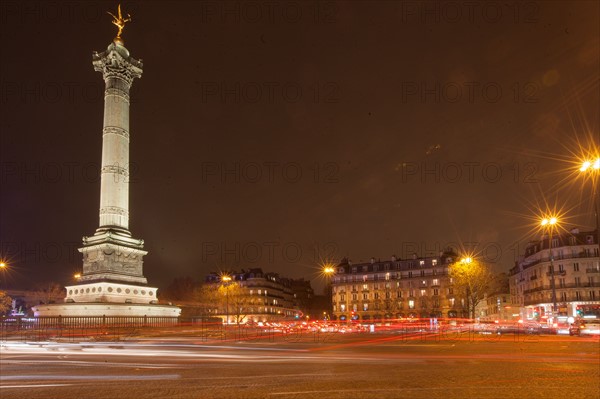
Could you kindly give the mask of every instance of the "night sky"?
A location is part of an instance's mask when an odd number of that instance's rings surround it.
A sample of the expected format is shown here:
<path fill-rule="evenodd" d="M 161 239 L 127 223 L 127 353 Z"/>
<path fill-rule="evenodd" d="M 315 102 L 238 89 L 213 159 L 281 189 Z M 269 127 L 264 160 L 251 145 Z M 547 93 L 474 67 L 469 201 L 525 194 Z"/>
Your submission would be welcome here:
<path fill-rule="evenodd" d="M 597 150 L 600 142 L 600 7 L 598 2 L 490 2 L 469 6 L 470 2 L 254 2 L 250 3 L 129 1 L 122 4 L 123 12 L 133 15 L 122 36 L 133 58 L 144 60 L 144 73 L 133 83 L 130 116 L 131 146 L 130 229 L 134 237 L 144 239 L 148 251 L 143 270 L 151 285 L 165 288 L 174 277 L 191 276 L 199 280 L 212 271 L 258 267 L 289 277 L 312 279 L 317 290 L 323 285 L 317 266 L 323 260 L 386 258 L 433 255 L 449 244 L 476 252 L 498 271 L 507 271 L 528 240 L 538 237 L 534 215 L 547 207 L 562 209 L 565 228 L 594 229 L 592 185 L 574 172 L 580 152 Z M 71 274 L 81 269 L 80 237 L 92 235 L 98 226 L 104 81 L 92 66 L 92 51 L 104 51 L 117 33 L 106 11 L 116 11 L 117 2 L 40 2 L 2 1 L 1 25 L 0 255 L 11 265 L 3 286 L 26 289 L 45 281 L 72 283 Z"/>

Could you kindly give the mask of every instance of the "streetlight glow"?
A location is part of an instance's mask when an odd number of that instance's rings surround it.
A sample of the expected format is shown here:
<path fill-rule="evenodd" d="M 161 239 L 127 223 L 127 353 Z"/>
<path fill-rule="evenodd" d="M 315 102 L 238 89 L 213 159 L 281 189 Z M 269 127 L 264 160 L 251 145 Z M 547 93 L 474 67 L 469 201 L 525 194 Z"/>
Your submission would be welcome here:
<path fill-rule="evenodd" d="M 323 269 L 323 273 L 327 275 L 330 275 L 334 273 L 334 268 L 331 266 L 325 266 Z"/>
<path fill-rule="evenodd" d="M 541 226 L 552 226 L 557 224 L 558 222 L 558 218 L 554 216 L 553 217 L 545 218 L 542 219 L 540 223 Z"/>
<path fill-rule="evenodd" d="M 221 277 L 221 280 L 224 282 L 228 282 L 232 280 L 232 278 L 230 276 L 226 275 L 225 275 Z"/>
<path fill-rule="evenodd" d="M 591 166 L 591 162 L 589 161 L 585 161 L 580 168 L 580 171 L 583 172 L 584 172 Z"/>
<path fill-rule="evenodd" d="M 4 269 L 5 268 L 7 267 L 7 264 L 4 262 L 0 262 L 0 268 Z"/>

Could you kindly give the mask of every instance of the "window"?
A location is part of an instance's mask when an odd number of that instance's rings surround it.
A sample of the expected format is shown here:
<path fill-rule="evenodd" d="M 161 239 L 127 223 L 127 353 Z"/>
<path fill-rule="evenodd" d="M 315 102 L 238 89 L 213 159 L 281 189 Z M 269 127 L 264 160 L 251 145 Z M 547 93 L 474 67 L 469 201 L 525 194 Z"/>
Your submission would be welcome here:
<path fill-rule="evenodd" d="M 574 263 L 573 266 L 574 266 L 574 270 L 575 272 L 579 271 L 579 265 L 578 263 Z"/>
<path fill-rule="evenodd" d="M 413 271 L 409 271 L 408 273 L 408 277 L 411 278 L 413 277 L 412 272 Z"/>
<path fill-rule="evenodd" d="M 437 279 L 433 279 L 432 281 L 432 285 L 434 286 L 438 286 L 439 284 L 439 280 Z"/>
<path fill-rule="evenodd" d="M 341 304 L 340 306 L 340 310 L 343 312 L 347 311 L 346 310 L 346 306 L 345 304 Z"/>
<path fill-rule="evenodd" d="M 565 292 L 561 292 L 560 294 L 560 298 L 561 302 L 567 302 L 567 293 Z"/>
<path fill-rule="evenodd" d="M 357 295 L 358 294 L 354 293 L 352 295 L 352 300 L 355 301 L 357 300 Z"/>
<path fill-rule="evenodd" d="M 562 278 L 560 279 L 559 280 L 559 287 L 561 288 L 565 288 L 565 280 L 566 279 Z"/>
<path fill-rule="evenodd" d="M 363 284 L 363 290 L 368 290 L 368 284 Z"/>
<path fill-rule="evenodd" d="M 390 273 L 386 273 L 385 275 L 385 279 L 386 281 L 390 280 Z"/>
<path fill-rule="evenodd" d="M 369 294 L 365 293 L 363 295 L 363 300 L 368 300 L 368 295 Z"/>
<path fill-rule="evenodd" d="M 343 302 L 345 302 L 345 295 L 343 294 L 341 295 L 340 296 L 340 300 Z"/>
<path fill-rule="evenodd" d="M 419 263 L 420 266 L 424 266 L 425 265 L 425 261 L 424 260 L 420 260 Z"/>
<path fill-rule="evenodd" d="M 439 295 L 439 291 L 436 287 L 436 289 L 433 289 L 433 295 L 435 296 Z"/>
<path fill-rule="evenodd" d="M 559 266 L 559 272 L 564 272 L 564 266 L 565 265 L 561 264 Z"/>
<path fill-rule="evenodd" d="M 421 289 L 420 291 L 420 295 L 422 296 L 426 296 L 426 291 L 425 289 Z"/>
<path fill-rule="evenodd" d="M 358 309 L 358 308 L 357 304 L 353 304 L 353 310 L 355 313 Z"/>
<path fill-rule="evenodd" d="M 425 271 L 423 270 L 420 271 L 420 276 L 425 276 Z"/>
<path fill-rule="evenodd" d="M 374 295 L 374 299 L 379 300 L 377 299 L 381 299 L 380 298 L 379 292 L 375 292 Z"/>
<path fill-rule="evenodd" d="M 449 301 L 451 307 L 453 307 L 455 304 L 455 298 L 450 298 Z"/>
<path fill-rule="evenodd" d="M 368 311 L 369 305 L 368 303 L 363 303 L 363 311 Z"/>
<path fill-rule="evenodd" d="M 357 267 L 352 267 L 352 273 L 356 273 L 357 271 Z"/>
<path fill-rule="evenodd" d="M 379 267 L 378 269 L 378 265 L 374 265 L 373 267 L 373 271 L 375 272 L 378 271 Z"/>
<path fill-rule="evenodd" d="M 421 283 L 422 286 L 427 286 L 427 284 L 426 280 L 422 280 Z"/>
<path fill-rule="evenodd" d="M 436 266 L 438 261 L 436 260 L 438 259 L 433 259 L 432 262 L 432 266 Z"/>
<path fill-rule="evenodd" d="M 575 299 L 578 301 L 582 300 L 581 299 L 581 295 L 579 291 L 576 291 L 575 294 Z"/>
<path fill-rule="evenodd" d="M 581 285 L 580 278 L 581 277 L 575 277 L 575 284 L 576 286 L 580 286 Z"/>
<path fill-rule="evenodd" d="M 414 309 L 415 307 L 415 301 L 413 300 L 409 300 L 408 303 L 409 309 Z"/>
<path fill-rule="evenodd" d="M 593 291 L 589 291 L 589 299 L 591 300 L 595 300 L 595 292 Z"/>

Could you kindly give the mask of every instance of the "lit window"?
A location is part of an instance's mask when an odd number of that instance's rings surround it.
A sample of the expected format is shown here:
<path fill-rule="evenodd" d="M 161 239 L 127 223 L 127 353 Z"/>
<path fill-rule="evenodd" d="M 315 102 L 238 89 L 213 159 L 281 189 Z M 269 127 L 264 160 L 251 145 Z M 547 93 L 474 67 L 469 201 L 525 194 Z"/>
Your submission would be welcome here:
<path fill-rule="evenodd" d="M 440 284 L 439 283 L 438 279 L 433 279 L 432 281 L 432 285 L 436 286 Z"/>
<path fill-rule="evenodd" d="M 390 273 L 386 273 L 385 276 L 385 280 L 390 280 Z"/>
<path fill-rule="evenodd" d="M 363 311 L 368 311 L 368 305 L 369 304 L 365 303 L 363 305 Z"/>
<path fill-rule="evenodd" d="M 432 261 L 432 265 L 434 266 L 437 265 L 437 259 L 433 259 Z"/>
<path fill-rule="evenodd" d="M 423 296 L 427 295 L 426 294 L 426 290 L 425 289 L 421 289 L 420 291 L 420 295 Z"/>
<path fill-rule="evenodd" d="M 410 309 L 414 309 L 415 308 L 415 304 L 414 300 L 409 300 L 408 303 L 408 305 Z"/>
<path fill-rule="evenodd" d="M 340 310 L 343 312 L 347 311 L 346 310 L 346 306 L 345 304 L 341 304 L 340 306 Z"/>
<path fill-rule="evenodd" d="M 422 266 L 425 265 L 425 261 L 423 260 L 422 259 L 419 263 L 421 267 Z"/>

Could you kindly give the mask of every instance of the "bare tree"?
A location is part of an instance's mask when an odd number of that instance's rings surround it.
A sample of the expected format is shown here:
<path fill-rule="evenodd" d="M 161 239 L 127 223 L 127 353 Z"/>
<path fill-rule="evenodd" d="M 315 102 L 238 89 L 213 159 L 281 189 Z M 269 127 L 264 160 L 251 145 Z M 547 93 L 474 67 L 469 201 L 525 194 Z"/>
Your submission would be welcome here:
<path fill-rule="evenodd" d="M 27 302 L 37 304 L 44 303 L 42 304 L 57 303 L 62 302 L 66 296 L 66 291 L 64 287 L 60 284 L 55 282 L 46 282 L 37 285 L 33 292 L 27 296 Z"/>
<path fill-rule="evenodd" d="M 252 305 L 259 305 L 254 303 L 253 299 L 246 288 L 235 282 L 232 283 L 220 285 L 218 291 L 221 297 L 221 304 L 224 305 L 225 313 L 229 318 L 233 318 L 233 321 L 237 324 L 243 323 L 250 312 Z"/>
<path fill-rule="evenodd" d="M 475 308 L 484 297 L 494 280 L 494 275 L 488 265 L 476 260 L 470 258 L 466 258 L 452 264 L 449 268 L 449 275 L 453 280 L 453 284 L 459 292 L 463 293 L 466 300 L 466 308 L 470 318 L 475 318 Z"/>
<path fill-rule="evenodd" d="M 11 309 L 12 309 L 12 299 L 10 296 L 9 297 L 5 291 L 0 291 L 0 315 L 2 315 L 6 313 Z"/>

